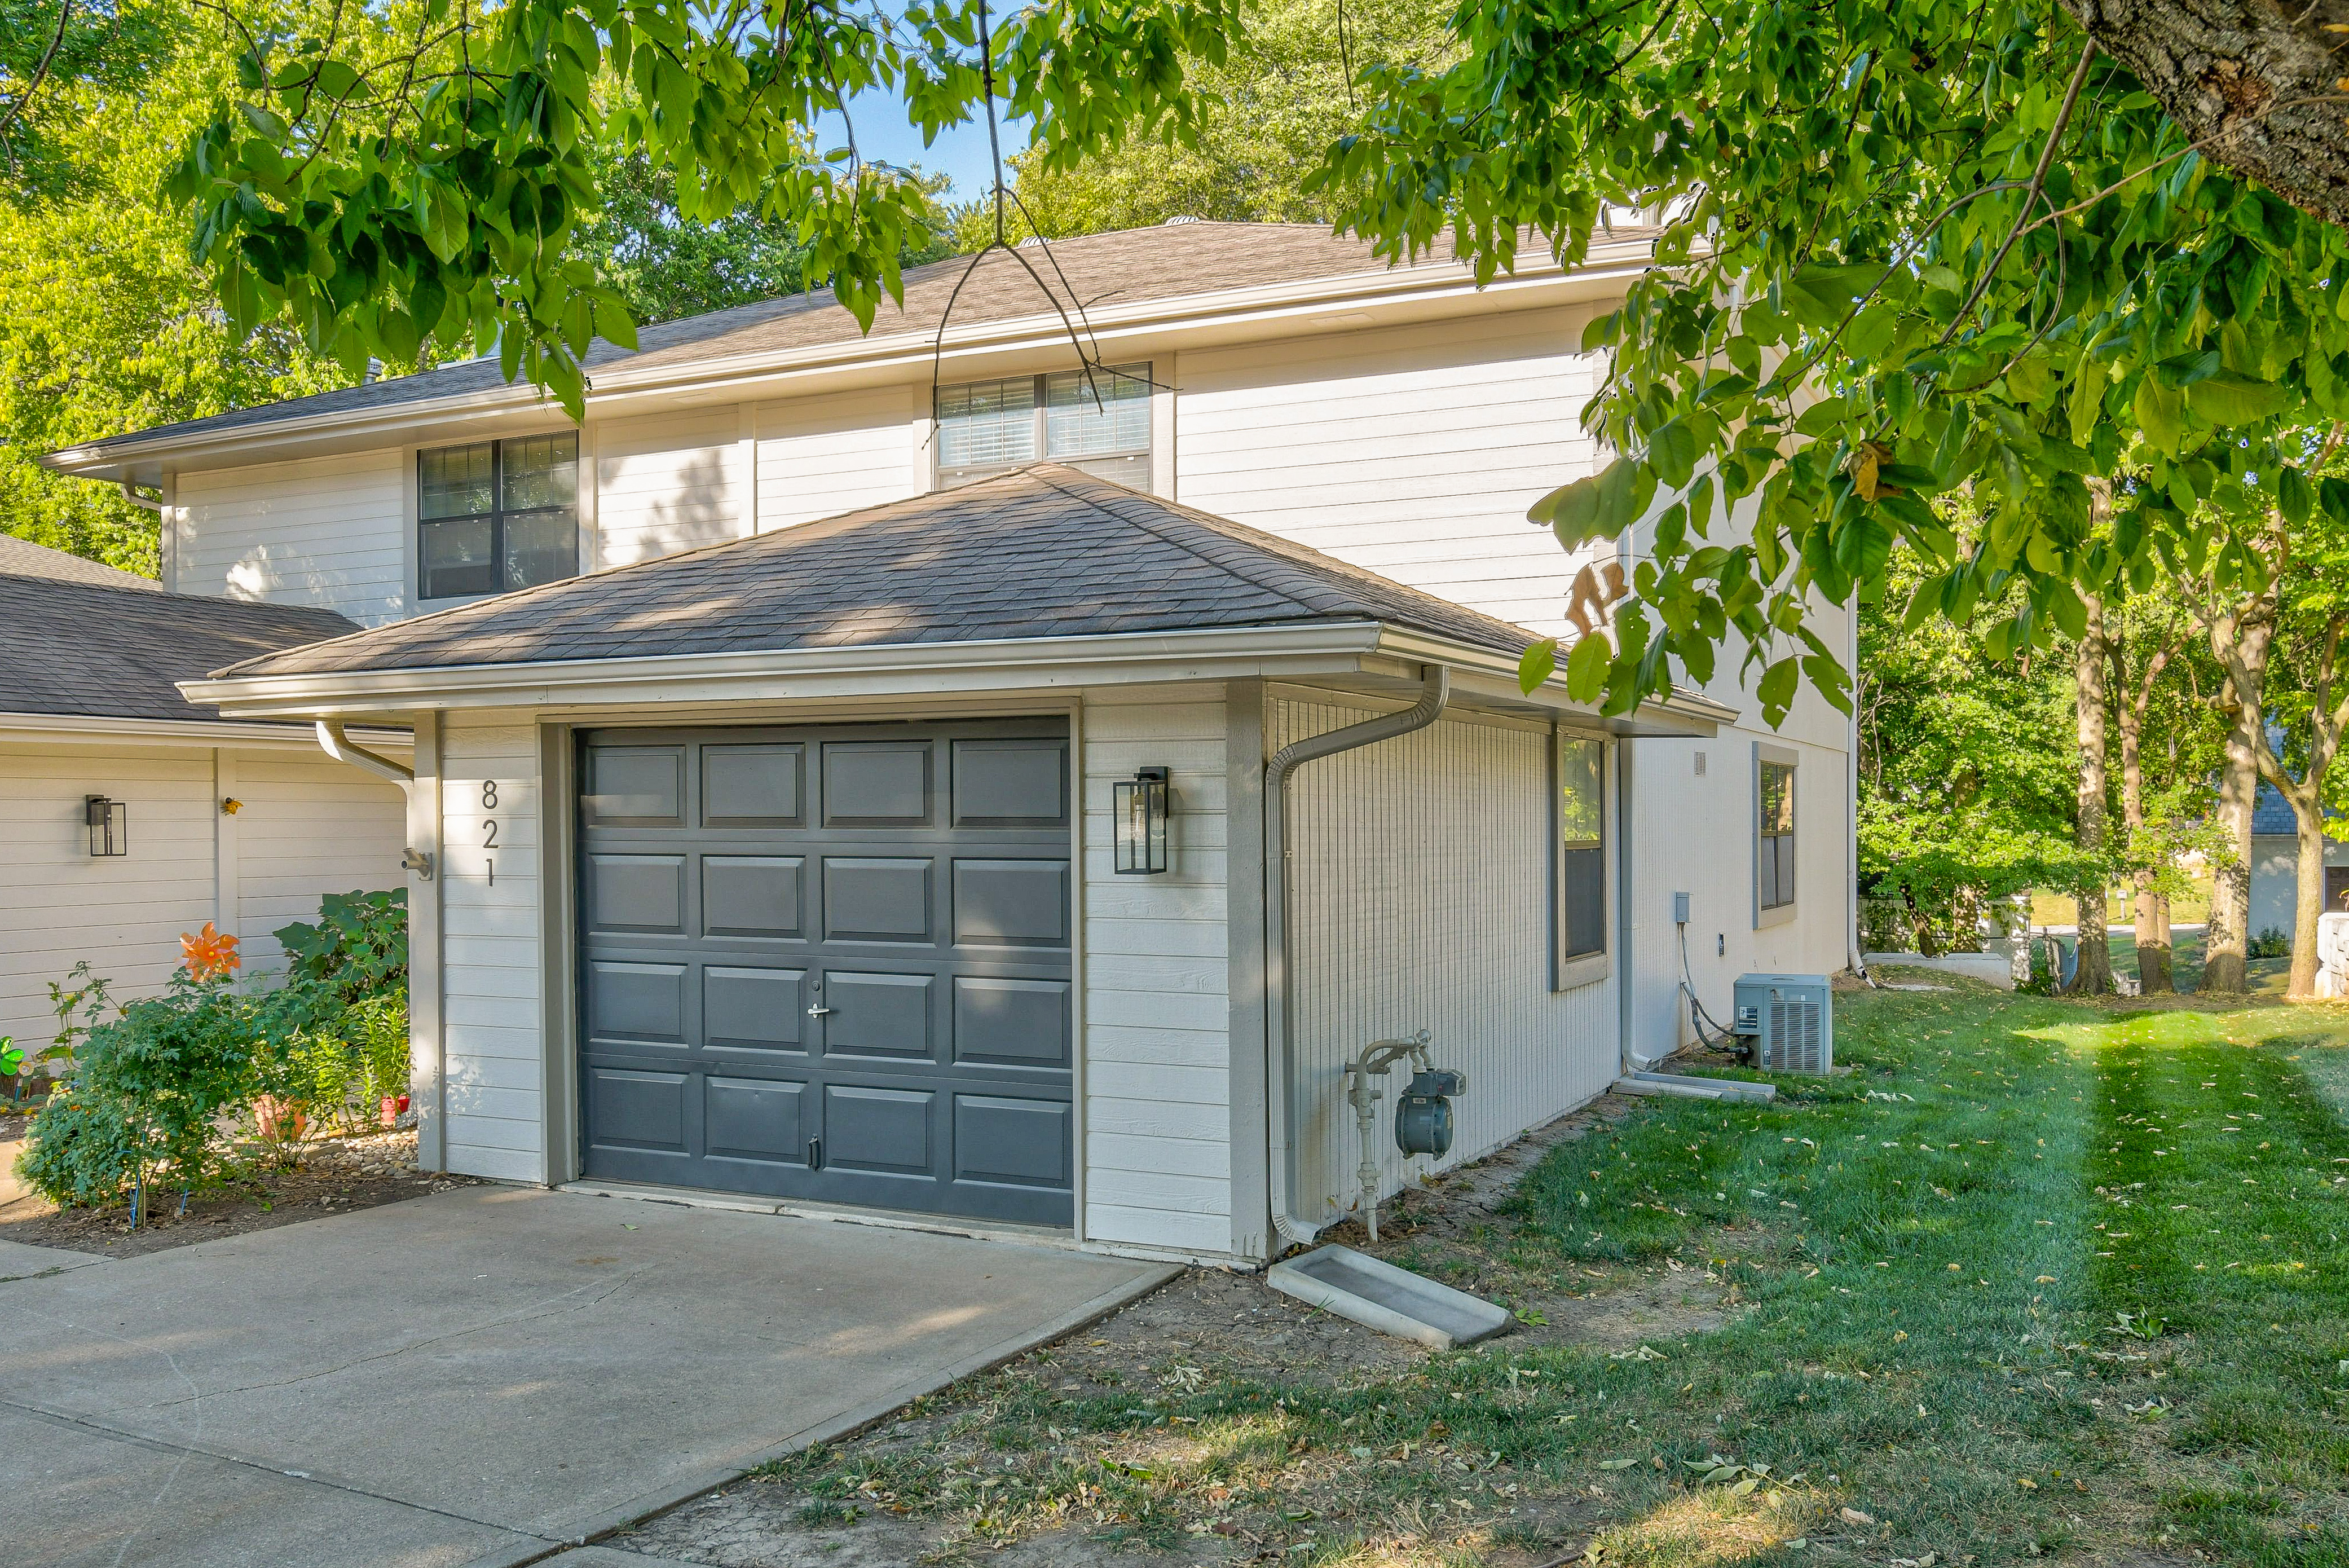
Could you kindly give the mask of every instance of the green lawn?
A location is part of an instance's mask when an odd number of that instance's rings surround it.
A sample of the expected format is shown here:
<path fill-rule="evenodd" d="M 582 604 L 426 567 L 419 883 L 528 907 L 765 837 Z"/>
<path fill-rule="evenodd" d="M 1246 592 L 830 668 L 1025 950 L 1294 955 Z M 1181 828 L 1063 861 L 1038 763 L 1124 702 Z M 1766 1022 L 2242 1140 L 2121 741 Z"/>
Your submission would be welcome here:
<path fill-rule="evenodd" d="M 851 1499 L 885 1481 L 893 1508 L 959 1511 L 986 1541 L 1051 1521 L 1114 1518 L 1117 1534 L 1165 1543 L 1227 1519 L 1283 1562 L 1360 1564 L 1530 1561 L 1594 1532 L 1599 1562 L 1682 1564 L 1906 1559 L 1987 1564 L 2035 1560 L 2349 1563 L 2349 1009 L 2266 1006 L 2232 1013 L 2017 999 L 1963 990 L 1837 995 L 1838 1078 L 1791 1083 L 1770 1106 L 1651 1100 L 1621 1125 L 1553 1149 L 1488 1235 L 1419 1260 L 1558 1319 L 1670 1266 L 1728 1293 L 1729 1324 L 1626 1353 L 1539 1331 L 1356 1383 L 1227 1376 L 1158 1381 L 1150 1397 L 1057 1395 L 1040 1380 L 980 1379 L 948 1397 L 988 1447 L 993 1482 L 924 1449 L 880 1461 L 854 1446 L 811 1454 L 781 1472 L 821 1496 Z M 1082 1458 L 1156 1435 L 1167 1457 L 1139 1468 Z M 1373 1470 L 1372 1455 L 1422 1459 Z"/>

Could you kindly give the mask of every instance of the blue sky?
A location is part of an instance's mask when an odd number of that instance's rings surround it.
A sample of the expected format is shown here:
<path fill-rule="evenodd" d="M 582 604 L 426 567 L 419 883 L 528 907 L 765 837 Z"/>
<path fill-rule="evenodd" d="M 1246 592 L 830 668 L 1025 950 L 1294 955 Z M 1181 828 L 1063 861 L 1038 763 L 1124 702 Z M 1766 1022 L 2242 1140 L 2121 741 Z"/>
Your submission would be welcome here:
<path fill-rule="evenodd" d="M 954 182 L 953 198 L 965 201 L 977 198 L 992 187 L 992 169 L 984 121 L 947 129 L 928 149 L 923 147 L 920 131 L 909 123 L 903 101 L 892 93 L 868 90 L 851 99 L 858 149 L 864 157 L 947 174 Z M 1026 144 L 1025 125 L 1007 120 L 1002 123 L 1002 151 L 1006 162 Z M 821 133 L 826 146 L 838 144 L 842 138 L 838 118 L 827 116 Z"/>

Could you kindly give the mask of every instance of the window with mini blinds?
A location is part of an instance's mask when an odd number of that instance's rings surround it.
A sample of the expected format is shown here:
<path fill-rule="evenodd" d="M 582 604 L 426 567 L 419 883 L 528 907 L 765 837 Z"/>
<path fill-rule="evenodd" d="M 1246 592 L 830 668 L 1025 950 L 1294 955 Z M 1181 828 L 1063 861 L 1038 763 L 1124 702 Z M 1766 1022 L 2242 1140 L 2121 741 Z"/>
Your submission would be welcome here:
<path fill-rule="evenodd" d="M 1140 363 L 1058 373 L 1014 377 L 940 388 L 936 395 L 935 458 L 937 488 L 949 488 L 1041 461 L 1055 461 L 1145 492 L 1151 483 L 1151 365 Z"/>
<path fill-rule="evenodd" d="M 419 596 L 425 600 L 502 593 L 564 579 L 578 574 L 577 436 L 574 431 L 428 450 L 419 454 Z"/>

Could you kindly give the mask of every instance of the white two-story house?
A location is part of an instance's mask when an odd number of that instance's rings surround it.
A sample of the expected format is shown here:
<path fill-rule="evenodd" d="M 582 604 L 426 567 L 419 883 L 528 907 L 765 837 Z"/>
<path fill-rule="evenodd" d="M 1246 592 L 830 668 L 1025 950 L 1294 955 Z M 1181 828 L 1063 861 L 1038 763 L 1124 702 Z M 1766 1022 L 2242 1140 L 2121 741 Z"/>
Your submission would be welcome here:
<path fill-rule="evenodd" d="M 1536 266 L 1482 289 L 1448 262 L 1394 268 L 1318 228 L 1195 223 L 1066 241 L 1040 250 L 920 268 L 867 335 L 825 296 L 785 298 L 646 330 L 637 352 L 598 348 L 582 424 L 481 361 L 123 437 L 55 455 L 59 470 L 153 491 L 164 509 L 167 587 L 336 610 L 368 630 L 238 664 L 187 690 L 230 718 L 412 731 L 409 817 L 417 1085 L 426 1164 L 514 1181 L 666 1188 L 1052 1229 L 1087 1245 L 1212 1262 L 1260 1262 L 1360 1206 L 1344 1064 L 1371 1042 L 1428 1032 L 1433 1062 L 1466 1074 L 1450 1155 L 1405 1162 L 1381 1120 L 1381 1189 L 1496 1147 L 1688 1039 L 1682 971 L 1717 1018 L 1737 973 L 1841 969 L 1853 927 L 1847 722 L 1810 695 L 1773 732 L 1733 677 L 1614 719 L 1516 681 L 1518 652 L 1563 621 L 1577 562 L 1525 517 L 1529 503 L 1600 461 L 1578 416 L 1603 372 L 1580 334 L 1647 262 L 1644 238 L 1627 234 L 1571 272 Z"/>

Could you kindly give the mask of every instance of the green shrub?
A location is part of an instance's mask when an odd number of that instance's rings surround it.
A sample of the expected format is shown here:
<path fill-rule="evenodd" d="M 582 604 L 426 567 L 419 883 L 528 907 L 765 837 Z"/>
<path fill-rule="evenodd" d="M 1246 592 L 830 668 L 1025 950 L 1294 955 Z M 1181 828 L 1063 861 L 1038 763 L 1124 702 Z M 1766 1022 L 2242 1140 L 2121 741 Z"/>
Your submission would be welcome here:
<path fill-rule="evenodd" d="M 164 996 L 126 1003 L 115 1018 L 89 1026 L 76 1046 L 71 1072 L 34 1117 L 20 1170 L 36 1190 L 58 1204 L 108 1204 L 141 1187 L 202 1188 L 217 1180 L 222 1168 L 215 1124 L 218 1116 L 248 1101 L 258 1083 L 248 1004 L 224 976 L 196 982 L 182 969 Z"/>
<path fill-rule="evenodd" d="M 2276 927 L 2269 926 L 2262 929 L 2247 943 L 2247 957 L 2252 959 L 2285 958 L 2291 955 L 2292 943 L 2290 935 Z"/>
<path fill-rule="evenodd" d="M 367 996 L 345 1008 L 327 1026 L 302 1031 L 290 1044 L 292 1072 L 285 1085 L 288 1098 L 305 1101 L 315 1113 L 338 1120 L 347 1131 L 376 1125 L 382 1099 L 407 1094 L 409 1063 L 408 998 L 403 987 Z"/>

